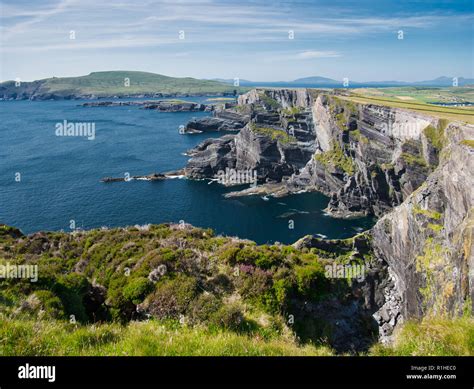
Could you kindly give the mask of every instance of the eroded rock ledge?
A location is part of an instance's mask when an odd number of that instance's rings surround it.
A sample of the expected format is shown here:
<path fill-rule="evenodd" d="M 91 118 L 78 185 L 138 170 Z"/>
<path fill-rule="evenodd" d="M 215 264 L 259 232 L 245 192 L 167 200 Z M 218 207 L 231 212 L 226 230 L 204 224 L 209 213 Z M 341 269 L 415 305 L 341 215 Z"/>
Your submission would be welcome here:
<path fill-rule="evenodd" d="M 297 90 L 254 90 L 239 97 L 238 106 L 220 112 L 218 117 L 232 116 L 232 124 L 224 124 L 216 118 L 199 119 L 199 131 L 220 130 L 220 126 L 235 129 L 241 128 L 239 134 L 221 139 L 207 140 L 188 152 L 191 158 L 185 170 L 188 178 L 214 178 L 218 171 L 227 168 L 239 170 L 256 170 L 259 184 L 264 186 L 254 191 L 272 193 L 270 188 L 264 184 L 284 183 L 284 191 L 280 188 L 277 195 L 305 191 L 319 191 L 331 197 L 327 211 L 336 217 L 349 217 L 365 215 L 382 215 L 388 210 L 400 204 L 416 189 L 422 184 L 437 165 L 442 132 L 447 125 L 445 121 L 413 112 L 368 104 L 355 104 L 336 92 L 301 89 Z M 197 122 L 193 121 L 188 126 L 196 129 Z"/>
<path fill-rule="evenodd" d="M 354 285 L 356 295 L 363 296 L 349 309 L 346 305 L 342 314 L 334 315 L 334 321 L 342 323 L 341 337 L 346 340 L 349 333 L 357 337 L 358 325 L 348 319 L 354 312 L 368 314 L 377 322 L 379 338 L 384 342 L 390 341 L 396 327 L 406 319 L 421 318 L 432 314 L 459 315 L 464 311 L 472 311 L 474 296 L 474 256 L 473 251 L 474 205 L 474 150 L 472 146 L 474 126 L 440 119 L 411 111 L 370 104 L 353 103 L 343 92 L 301 89 L 295 90 L 280 89 L 262 90 L 257 89 L 239 97 L 238 105 L 214 113 L 214 117 L 190 122 L 187 128 L 191 131 L 217 131 L 228 129 L 239 130 L 237 134 L 206 140 L 188 152 L 190 159 L 182 174 L 192 179 L 215 179 L 220 171 L 256 171 L 257 184 L 242 191 L 228 193 L 227 196 L 266 194 L 281 196 L 303 191 L 319 191 L 329 196 L 328 212 L 336 217 L 350 217 L 362 215 L 374 215 L 381 218 L 366 235 L 371 259 L 367 262 L 368 278 Z M 319 250 L 328 245 L 337 252 L 347 246 L 347 241 L 329 241 L 307 236 L 294 245 L 300 248 Z M 322 310 L 329 315 L 343 308 L 335 302 L 333 306 L 305 306 L 310 315 Z M 349 257 L 358 256 L 361 249 L 353 239 Z"/>
<path fill-rule="evenodd" d="M 472 252 L 474 179 L 474 151 L 466 139 L 474 140 L 474 126 L 445 120 L 406 110 L 375 105 L 354 103 L 342 93 L 302 89 L 297 90 L 257 89 L 239 97 L 238 106 L 231 109 L 232 114 L 246 114 L 250 121 L 237 134 L 206 140 L 188 153 L 191 158 L 184 172 L 190 178 L 213 178 L 221 169 L 256 170 L 259 185 L 239 192 L 230 192 L 227 196 L 266 194 L 281 196 L 301 191 L 319 191 L 331 197 L 326 211 L 336 217 L 349 217 L 363 215 L 375 215 L 381 218 L 370 231 L 371 243 L 377 265 L 373 270 L 381 279 L 375 300 L 372 286 L 367 284 L 363 294 L 372 301 L 373 317 L 377 320 L 381 341 L 389 341 L 397 325 L 407 318 L 419 318 L 432 314 L 460 315 L 465 308 L 472 309 L 474 256 Z M 312 237 L 297 243 L 316 248 L 320 242 Z"/>

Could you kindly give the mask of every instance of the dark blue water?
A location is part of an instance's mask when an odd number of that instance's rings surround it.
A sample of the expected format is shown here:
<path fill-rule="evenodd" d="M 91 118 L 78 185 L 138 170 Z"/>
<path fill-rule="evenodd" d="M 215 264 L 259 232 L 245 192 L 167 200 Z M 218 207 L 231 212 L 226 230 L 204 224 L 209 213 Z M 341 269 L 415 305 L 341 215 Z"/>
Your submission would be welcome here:
<path fill-rule="evenodd" d="M 289 243 L 307 234 L 320 234 L 333 238 L 350 236 L 372 225 L 372 220 L 365 218 L 354 220 L 339 220 L 324 215 L 322 210 L 327 206 L 328 198 L 318 193 L 296 195 L 280 199 L 253 197 L 226 200 L 222 195 L 230 190 L 213 183 L 177 179 L 155 182 L 135 181 L 104 184 L 98 181 L 105 176 L 139 175 L 178 169 L 186 165 L 187 157 L 181 154 L 211 135 L 180 135 L 177 128 L 193 117 L 208 115 L 207 113 L 163 113 L 131 107 L 114 107 L 88 108 L 77 106 L 81 101 L 3 101 L 0 106 L 0 222 L 18 227 L 26 233 L 42 230 L 69 230 L 70 220 L 74 220 L 77 227 L 87 229 L 104 226 L 122 226 L 140 224 L 184 221 L 200 227 L 211 227 L 218 233 L 251 239 L 260 243 L 277 241 Z M 64 120 L 71 122 L 95 122 L 97 139 L 90 141 L 83 137 L 56 137 L 55 124 Z M 15 181 L 16 173 L 21 173 L 21 182 Z M 294 229 L 288 229 L 290 219 L 294 221 Z"/>

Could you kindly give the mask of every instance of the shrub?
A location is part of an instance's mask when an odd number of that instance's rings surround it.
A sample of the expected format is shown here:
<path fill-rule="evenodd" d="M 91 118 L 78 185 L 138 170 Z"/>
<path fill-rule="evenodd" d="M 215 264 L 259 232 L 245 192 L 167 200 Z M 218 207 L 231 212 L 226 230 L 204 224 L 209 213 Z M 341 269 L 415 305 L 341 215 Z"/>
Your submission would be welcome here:
<path fill-rule="evenodd" d="M 228 264 L 233 265 L 236 263 L 237 259 L 237 255 L 240 250 L 240 247 L 235 246 L 231 246 L 226 248 L 219 253 L 219 260 Z"/>
<path fill-rule="evenodd" d="M 203 323 L 208 324 L 212 322 L 213 317 L 219 310 L 222 306 L 222 302 L 217 297 L 212 294 L 202 294 L 192 302 L 190 309 L 189 309 L 192 322 L 195 323 Z"/>
<path fill-rule="evenodd" d="M 235 257 L 235 260 L 237 263 L 254 264 L 261 258 L 261 253 L 256 250 L 253 246 L 245 246 L 244 248 L 240 249 L 237 253 Z"/>
<path fill-rule="evenodd" d="M 64 307 L 60 298 L 58 297 L 52 292 L 48 290 L 38 290 L 32 294 L 23 302 L 22 306 L 22 310 L 29 311 L 30 313 L 39 314 L 42 318 L 61 319 L 65 317 Z"/>
<path fill-rule="evenodd" d="M 84 322 L 88 320 L 87 314 L 83 303 L 83 299 L 89 287 L 89 282 L 85 276 L 75 273 L 71 273 L 66 275 L 61 276 L 55 286 L 54 291 L 61 300 L 64 306 L 65 311 L 67 315 L 74 315 L 75 319 L 79 321 Z"/>
<path fill-rule="evenodd" d="M 296 283 L 297 292 L 305 298 L 317 299 L 327 286 L 328 284 L 323 267 L 320 262 L 316 262 L 308 265 L 300 266 L 295 267 L 295 271 Z"/>
<path fill-rule="evenodd" d="M 293 287 L 293 283 L 288 279 L 279 279 L 275 281 L 274 280 L 273 288 L 274 294 L 276 301 L 280 307 L 284 307 L 286 305 L 287 299 Z"/>
<path fill-rule="evenodd" d="M 260 267 L 266 269 L 279 265 L 283 261 L 283 256 L 279 248 L 274 246 L 263 245 L 258 249 L 263 250 L 255 261 L 255 264 Z"/>
<path fill-rule="evenodd" d="M 123 291 L 123 295 L 126 299 L 131 301 L 134 304 L 138 304 L 143 301 L 144 298 L 152 291 L 153 287 L 153 283 L 146 278 L 142 277 L 138 277 L 129 281 L 129 283 L 124 287 Z"/>
<path fill-rule="evenodd" d="M 356 167 L 351 157 L 346 155 L 340 144 L 336 141 L 333 141 L 331 145 L 331 150 L 313 155 L 315 159 L 326 167 L 330 166 L 339 168 L 349 175 L 353 175 Z"/>
<path fill-rule="evenodd" d="M 224 294 L 232 291 L 233 289 L 233 285 L 232 281 L 226 274 L 220 273 L 215 276 L 207 281 L 206 284 L 206 288 L 207 288 L 217 294 Z"/>
<path fill-rule="evenodd" d="M 186 276 L 182 274 L 178 274 L 174 279 L 164 281 L 158 285 L 154 293 L 148 297 L 148 309 L 151 314 L 158 318 L 177 318 L 180 314 L 185 314 L 191 301 L 196 297 L 197 291 L 197 280 L 192 277 Z"/>
<path fill-rule="evenodd" d="M 110 312 L 114 320 L 118 320 L 122 322 L 129 320 L 132 316 L 135 310 L 135 305 L 123 295 L 123 291 L 127 283 L 127 277 L 121 273 L 115 273 L 108 286 L 106 303 L 110 308 Z"/>
<path fill-rule="evenodd" d="M 244 317 L 240 308 L 240 307 L 235 304 L 228 305 L 224 305 L 213 315 L 210 322 L 216 325 L 225 329 L 237 331 L 243 328 L 244 321 Z"/>
<path fill-rule="evenodd" d="M 240 274 L 240 278 L 238 280 L 239 289 L 242 296 L 247 298 L 251 300 L 257 300 L 268 290 L 271 285 L 271 278 L 268 272 L 258 268 L 252 268 L 249 272 L 245 272 L 241 270 Z"/>

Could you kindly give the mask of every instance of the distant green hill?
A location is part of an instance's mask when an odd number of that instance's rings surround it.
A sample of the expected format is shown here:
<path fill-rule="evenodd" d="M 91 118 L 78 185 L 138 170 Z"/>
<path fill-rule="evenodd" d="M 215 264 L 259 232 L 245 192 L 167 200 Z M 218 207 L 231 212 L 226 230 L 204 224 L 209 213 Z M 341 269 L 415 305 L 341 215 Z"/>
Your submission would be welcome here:
<path fill-rule="evenodd" d="M 200 80 L 192 78 L 176 78 L 147 72 L 129 71 L 108 71 L 104 72 L 94 72 L 86 76 L 57 78 L 51 78 L 30 82 L 22 82 L 18 87 L 13 80 L 0 83 L 0 98 L 9 99 L 58 99 L 102 97 L 149 96 L 218 95 L 230 95 L 248 90 L 217 81 L 207 80 Z"/>

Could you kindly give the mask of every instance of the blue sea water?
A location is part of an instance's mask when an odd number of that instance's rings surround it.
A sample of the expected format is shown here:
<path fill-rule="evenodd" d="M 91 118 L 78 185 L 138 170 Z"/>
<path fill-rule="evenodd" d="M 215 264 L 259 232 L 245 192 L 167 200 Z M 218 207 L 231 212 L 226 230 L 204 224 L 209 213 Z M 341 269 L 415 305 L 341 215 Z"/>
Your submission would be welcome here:
<path fill-rule="evenodd" d="M 226 200 L 222 195 L 231 190 L 209 182 L 178 179 L 151 182 L 139 181 L 101 183 L 100 178 L 108 176 L 138 175 L 182 169 L 188 158 L 182 154 L 208 137 L 223 135 L 218 133 L 189 135 L 179 135 L 178 128 L 192 118 L 207 115 L 209 113 L 165 113 L 133 107 L 80 107 L 81 101 L 66 101 L 0 101 L 0 223 L 16 226 L 26 233 L 44 230 L 70 230 L 70 221 L 75 220 L 76 227 L 87 229 L 105 226 L 111 227 L 141 224 L 184 221 L 200 227 L 210 227 L 217 233 L 255 240 L 259 243 L 276 242 L 290 243 L 307 234 L 318 234 L 332 238 L 348 237 L 373 225 L 372 218 L 341 220 L 324 215 L 323 209 L 327 206 L 328 198 L 318 193 L 305 193 L 277 199 L 273 198 L 265 199 L 257 196 Z M 65 120 L 72 122 L 94 122 L 96 130 L 96 140 L 88 140 L 84 137 L 59 137 L 55 135 L 55 124 Z M 289 219 L 294 220 L 294 229 L 289 228 Z M 204 101 L 206 98 L 189 98 L 193 101 Z M 18 172 L 22 179 L 17 182 Z"/>

